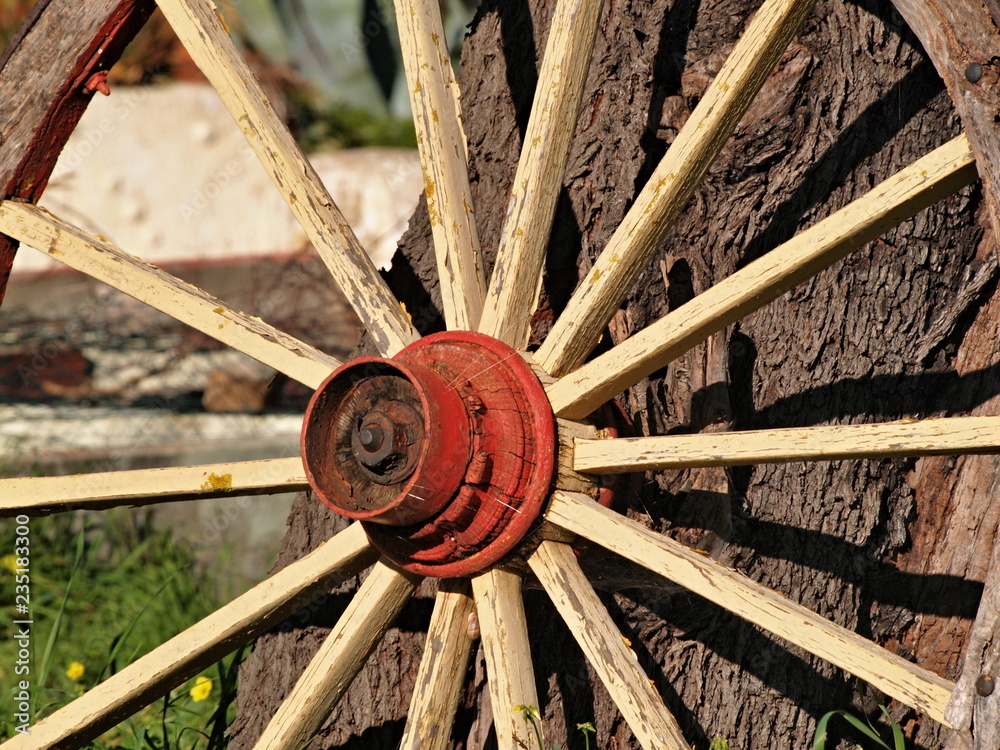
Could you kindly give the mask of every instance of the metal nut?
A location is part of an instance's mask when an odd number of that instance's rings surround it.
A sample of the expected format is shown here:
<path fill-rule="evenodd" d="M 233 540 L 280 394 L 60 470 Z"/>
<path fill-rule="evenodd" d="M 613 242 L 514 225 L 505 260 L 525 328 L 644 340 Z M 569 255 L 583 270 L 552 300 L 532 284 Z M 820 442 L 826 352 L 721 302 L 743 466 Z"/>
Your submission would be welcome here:
<path fill-rule="evenodd" d="M 358 418 L 351 436 L 351 445 L 355 460 L 369 472 L 369 479 L 378 484 L 396 484 L 413 472 L 421 446 L 418 437 L 420 433 L 420 414 L 407 404 L 394 400 L 388 400 L 377 405 Z"/>
<path fill-rule="evenodd" d="M 372 410 L 361 421 L 352 440 L 355 456 L 366 467 L 374 469 L 388 459 L 394 452 L 396 426 L 388 419 L 386 415 L 377 410 Z"/>
<path fill-rule="evenodd" d="M 374 424 L 370 424 L 362 427 L 359 431 L 359 441 L 362 447 L 367 451 L 376 451 L 381 447 L 386 435 L 379 426 Z"/>

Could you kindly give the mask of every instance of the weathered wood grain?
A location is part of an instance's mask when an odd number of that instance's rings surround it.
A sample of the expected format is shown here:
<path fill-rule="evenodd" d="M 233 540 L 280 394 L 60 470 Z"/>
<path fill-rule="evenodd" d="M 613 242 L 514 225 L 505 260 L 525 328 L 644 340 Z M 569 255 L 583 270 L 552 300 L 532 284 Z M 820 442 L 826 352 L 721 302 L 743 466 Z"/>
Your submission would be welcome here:
<path fill-rule="evenodd" d="M 559 0 L 551 24 L 523 145 L 508 204 L 507 213 L 488 293 L 480 331 L 522 350 L 528 343 L 530 318 L 537 306 L 552 223 L 569 153 L 604 0 Z"/>
<path fill-rule="evenodd" d="M 472 578 L 472 584 L 487 666 L 490 695 L 493 707 L 493 719 L 499 747 L 530 747 L 536 741 L 533 732 L 514 709 L 518 706 L 539 706 L 530 651 L 530 645 L 522 597 L 522 578 L 515 573 L 498 569 L 494 569 Z"/>
<path fill-rule="evenodd" d="M 404 65 L 425 183 L 425 191 L 432 230 L 446 324 L 450 330 L 475 330 L 482 312 L 486 286 L 468 172 L 466 139 L 461 120 L 460 97 L 452 66 L 438 0 L 396 0 L 394 4 Z"/>
<path fill-rule="evenodd" d="M 559 489 L 586 494 L 596 499 L 600 489 L 600 485 L 596 478 L 580 472 L 576 465 L 577 445 L 591 441 L 608 441 L 601 437 L 597 428 L 589 424 L 557 419 L 557 432 L 558 446 L 556 462 L 556 479 L 553 485 Z"/>
<path fill-rule="evenodd" d="M 669 538 L 656 533 L 579 495 L 556 491 L 546 516 L 547 520 L 600 545 L 675 582 L 764 629 L 853 674 L 885 693 L 945 724 L 945 712 L 954 684 L 789 600 L 783 596 Z"/>
<path fill-rule="evenodd" d="M 236 48 L 221 18 L 210 0 L 159 0 L 159 6 L 190 55 L 215 88 L 261 162 L 326 265 L 338 286 L 353 307 L 381 353 L 389 357 L 418 337 L 407 315 L 395 299 L 317 174 L 271 106 L 259 83 Z"/>
<path fill-rule="evenodd" d="M 207 465 L 149 469 L 49 477 L 23 477 L 0 479 L 0 518 L 21 514 L 38 515 L 82 509 L 94 510 L 122 506 L 139 506 L 164 502 L 223 497 L 228 495 L 243 496 L 273 494 L 308 490 L 309 484 L 299 457 Z"/>
<path fill-rule="evenodd" d="M 580 365 L 595 346 L 608 322 L 689 200 L 790 41 L 814 5 L 814 0 L 767 0 L 754 15 L 741 39 L 691 115 L 591 270 L 582 282 L 536 355 L 536 360 L 551 374 L 561 377 Z"/>
<path fill-rule="evenodd" d="M 759 308 L 927 206 L 976 180 L 975 162 L 967 138 L 963 135 L 940 147 L 876 187 L 872 191 L 753 262 L 607 352 L 546 388 L 555 414 L 568 419 L 581 419 L 612 397 L 736 320 Z"/>
<path fill-rule="evenodd" d="M 335 626 L 328 635 L 322 646 L 268 725 L 256 746 L 260 750 L 298 750 L 307 744 L 345 692 L 375 646 L 381 639 L 422 579 L 381 560 L 374 567 Z"/>
<path fill-rule="evenodd" d="M 686 750 L 690 747 L 677 722 L 639 665 L 637 656 L 627 644 L 582 570 L 572 546 L 545 540 L 528 560 L 529 564 L 612 697 L 635 736 L 645 750 Z"/>
<path fill-rule="evenodd" d="M 1000 533 L 998 533 L 989 566 L 989 570 L 976 619 L 969 636 L 962 672 L 958 679 L 946 712 L 947 720 L 960 729 L 952 739 L 946 750 L 993 750 L 1000 746 L 1000 655 Z M 993 690 L 984 690 L 983 686 L 993 685 Z"/>
<path fill-rule="evenodd" d="M 46 0 L 38 3 L 4 54 L 0 75 L 0 101 L 5 102 L 0 114 L 0 199 L 14 197 L 31 202 L 38 201 L 59 155 L 94 94 L 83 86 L 94 72 L 108 70 L 118 59 L 125 47 L 155 8 L 153 0 L 95 0 L 88 2 L 73 0 Z M 3 298 L 17 246 L 16 241 L 0 236 L 0 303 Z"/>
<path fill-rule="evenodd" d="M 932 455 L 1000 452 L 1000 417 L 975 416 L 920 420 L 912 420 L 870 425 L 841 425 L 778 429 L 613 439 L 576 439 L 573 468 L 577 471 L 595 473 L 613 473 L 715 466 L 731 466 L 802 461 L 905 457 Z"/>
<path fill-rule="evenodd" d="M 44 209 L 28 204 L 6 201 L 0 204 L 0 232 L 36 248 L 65 264 L 121 291 L 222 342 L 312 388 L 317 388 L 340 363 L 334 358 L 256 318 L 236 310 L 201 290 L 59 219 Z"/>
<path fill-rule="evenodd" d="M 998 8 L 996 0 L 892 0 L 894 5 L 923 45 L 945 83 L 951 98 L 961 118 L 979 167 L 995 231 L 1000 235 L 1000 26 L 1000 17 L 990 11 Z"/>
<path fill-rule="evenodd" d="M 468 580 L 462 579 L 441 580 L 432 615 L 414 692 L 412 696 L 400 750 L 446 750 L 452 746 L 451 731 L 465 679 L 473 639 L 470 633 L 471 624 L 470 619 L 475 617 L 475 607 Z"/>

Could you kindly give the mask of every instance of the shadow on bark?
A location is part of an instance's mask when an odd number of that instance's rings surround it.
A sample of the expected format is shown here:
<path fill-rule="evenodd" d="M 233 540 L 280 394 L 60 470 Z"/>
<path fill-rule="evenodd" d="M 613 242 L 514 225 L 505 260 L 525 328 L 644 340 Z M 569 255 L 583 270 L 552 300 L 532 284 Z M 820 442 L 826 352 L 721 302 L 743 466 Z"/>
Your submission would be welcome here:
<path fill-rule="evenodd" d="M 879 99 L 863 110 L 858 117 L 839 133 L 837 139 L 806 171 L 797 190 L 776 208 L 774 221 L 746 246 L 737 267 L 745 266 L 792 237 L 805 215 L 817 206 L 827 205 L 831 192 L 837 188 L 867 159 L 877 154 L 896 137 L 905 124 L 922 112 L 930 101 L 944 91 L 944 85 L 937 76 L 930 61 L 924 58 Z M 885 179 L 891 175 L 879 175 L 878 180 Z M 943 133 L 941 146 L 947 138 Z"/>

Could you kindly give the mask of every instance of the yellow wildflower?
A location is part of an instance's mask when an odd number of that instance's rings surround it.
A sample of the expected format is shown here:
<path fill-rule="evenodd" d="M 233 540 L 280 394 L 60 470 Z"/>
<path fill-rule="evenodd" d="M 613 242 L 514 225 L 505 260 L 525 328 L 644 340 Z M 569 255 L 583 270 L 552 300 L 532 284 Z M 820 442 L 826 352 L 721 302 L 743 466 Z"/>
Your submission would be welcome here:
<path fill-rule="evenodd" d="M 8 554 L 0 557 L 0 567 L 4 568 L 15 574 L 18 567 L 16 562 L 17 558 L 14 554 Z"/>
<path fill-rule="evenodd" d="M 211 679 L 205 676 L 199 676 L 195 681 L 194 686 L 190 689 L 189 694 L 194 702 L 199 702 L 209 697 L 213 687 L 213 683 Z"/>
<path fill-rule="evenodd" d="M 75 681 L 81 679 L 85 672 L 85 666 L 81 663 L 77 661 L 72 661 L 65 673 L 68 678 Z"/>

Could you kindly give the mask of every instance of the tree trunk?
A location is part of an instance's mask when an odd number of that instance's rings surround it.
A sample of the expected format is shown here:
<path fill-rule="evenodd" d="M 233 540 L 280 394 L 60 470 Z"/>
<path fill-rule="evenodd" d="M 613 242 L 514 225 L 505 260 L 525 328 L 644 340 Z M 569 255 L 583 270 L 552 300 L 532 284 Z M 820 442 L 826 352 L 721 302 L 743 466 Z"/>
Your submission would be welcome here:
<path fill-rule="evenodd" d="M 692 351 L 619 399 L 642 433 L 802 426 L 966 413 L 999 413 L 997 250 L 981 188 L 971 187 L 933 207 Z M 630 502 L 632 514 L 834 620 L 955 680 L 990 565 L 1000 509 L 995 501 L 999 459 L 980 457 L 853 461 L 650 474 Z M 609 328 L 604 347 L 637 331 L 960 132 L 959 118 L 934 67 L 889 0 L 821 0 Z M 551 242 L 544 293 L 532 333 L 537 343 L 608 238 L 721 64 L 756 4 L 747 0 L 653 0 L 641 3 L 606 3 Z M 691 743 L 701 749 L 720 736 L 734 748 L 807 747 L 819 716 L 835 708 L 878 713 L 879 696 L 861 695 L 853 679 L 688 593 L 621 585 L 604 599 Z M 484 0 L 463 51 L 463 104 L 480 235 L 492 263 L 554 1 Z M 399 743 L 434 588 L 426 583 L 311 747 L 391 748 Z M 582 747 L 576 724 L 591 720 L 597 727 L 596 748 L 635 747 L 635 741 L 542 592 L 526 592 L 541 707 L 550 742 Z M 259 640 L 241 675 L 238 718 L 230 730 L 233 748 L 249 748 L 348 600 L 349 586 Z M 420 207 L 388 277 L 423 333 L 442 326 L 426 210 Z M 512 711 L 512 706 L 489 707 L 482 653 L 474 657 L 454 734 L 456 748 L 488 747 L 492 711 Z M 324 506 L 306 496 L 295 505 L 277 568 L 328 538 L 336 523 Z M 890 711 L 918 748 L 943 747 L 948 730 L 893 703 Z"/>

